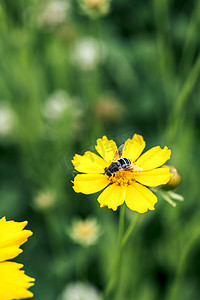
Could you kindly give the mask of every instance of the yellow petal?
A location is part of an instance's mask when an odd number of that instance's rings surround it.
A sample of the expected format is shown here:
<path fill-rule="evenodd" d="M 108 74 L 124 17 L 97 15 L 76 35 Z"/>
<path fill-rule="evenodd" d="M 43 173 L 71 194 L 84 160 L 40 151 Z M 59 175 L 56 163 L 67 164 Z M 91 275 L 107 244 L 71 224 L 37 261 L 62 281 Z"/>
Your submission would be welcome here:
<path fill-rule="evenodd" d="M 93 153 L 94 152 L 87 151 L 83 156 L 76 154 L 73 158 L 72 162 L 76 170 L 83 173 L 102 173 L 104 172 L 104 168 L 108 166 L 108 163 L 103 159 L 99 156 Z"/>
<path fill-rule="evenodd" d="M 103 138 L 99 138 L 97 141 L 97 145 L 95 147 L 96 151 L 103 157 L 108 164 L 110 164 L 114 158 L 117 152 L 117 147 L 114 141 L 112 140 L 108 140 L 106 136 L 103 136 Z"/>
<path fill-rule="evenodd" d="M 117 208 L 119 206 L 123 204 L 125 199 L 126 193 L 126 188 L 127 187 L 114 184 L 108 186 L 100 195 L 97 200 L 100 204 L 101 207 L 107 206 L 115 211 Z"/>
<path fill-rule="evenodd" d="M 18 248 L 24 243 L 27 241 L 28 237 L 32 235 L 32 232 L 29 230 L 24 230 L 24 228 L 27 224 L 27 222 L 22 222 L 8 221 L 7 222 L 5 218 L 1 218 L 0 221 L 0 261 L 11 259 L 15 257 L 20 253 L 22 252 L 22 250 Z"/>
<path fill-rule="evenodd" d="M 1 262 L 0 265 L 0 299 L 2 300 L 23 299 L 33 297 L 33 296 L 32 292 L 28 291 L 28 288 L 32 286 L 35 279 L 28 276 L 24 274 L 24 271 L 20 270 L 23 266 L 24 265 L 12 262 Z"/>
<path fill-rule="evenodd" d="M 126 205 L 132 210 L 137 212 L 142 213 L 146 212 L 148 210 L 153 210 L 155 209 L 154 206 L 157 201 L 157 197 L 147 188 L 138 183 L 135 182 L 133 185 L 128 185 L 127 188 L 127 192 L 125 200 Z"/>
<path fill-rule="evenodd" d="M 170 157 L 171 153 L 171 149 L 170 151 L 165 145 L 164 149 L 161 149 L 160 146 L 157 146 L 152 148 L 139 157 L 140 158 L 136 161 L 136 165 L 140 167 L 144 170 L 150 170 L 159 167 L 165 163 Z"/>
<path fill-rule="evenodd" d="M 135 133 L 132 139 L 129 139 L 125 142 L 124 149 L 122 157 L 124 157 L 128 158 L 133 162 L 138 158 L 144 149 L 145 147 L 145 141 L 144 141 L 142 136 Z"/>
<path fill-rule="evenodd" d="M 147 186 L 155 187 L 156 186 L 162 185 L 167 183 L 173 175 L 170 173 L 169 168 L 159 168 L 157 169 L 145 171 L 141 171 L 137 173 L 136 181 Z"/>
<path fill-rule="evenodd" d="M 74 181 L 74 185 L 73 187 L 74 191 L 78 193 L 89 194 L 95 193 L 101 190 L 107 186 L 110 182 L 105 175 L 101 174 L 79 174 L 75 176 Z"/>

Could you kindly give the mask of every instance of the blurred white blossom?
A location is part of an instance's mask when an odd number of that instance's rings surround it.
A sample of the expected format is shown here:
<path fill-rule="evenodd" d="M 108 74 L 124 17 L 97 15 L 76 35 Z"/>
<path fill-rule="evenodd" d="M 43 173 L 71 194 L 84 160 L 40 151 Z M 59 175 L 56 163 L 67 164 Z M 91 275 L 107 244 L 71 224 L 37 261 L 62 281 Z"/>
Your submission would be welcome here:
<path fill-rule="evenodd" d="M 100 45 L 96 39 L 89 37 L 88 37 L 78 40 L 72 49 L 71 56 L 72 62 L 78 67 L 83 70 L 91 70 L 93 69 L 104 59 L 105 55 L 105 49 L 104 45 Z"/>
<path fill-rule="evenodd" d="M 55 192 L 54 192 L 50 190 L 46 190 L 38 193 L 36 197 L 34 199 L 34 205 L 36 209 L 41 210 L 46 210 L 53 207 L 55 203 L 56 199 L 56 197 Z"/>
<path fill-rule="evenodd" d="M 0 108 L 0 139 L 4 141 L 10 141 L 14 136 L 15 127 L 16 123 L 16 117 L 14 113 L 11 108 L 5 105 L 1 105 Z"/>
<path fill-rule="evenodd" d="M 47 119 L 59 119 L 70 106 L 71 106 L 72 102 L 71 98 L 70 97 L 65 91 L 61 90 L 55 92 L 49 96 L 45 102 L 43 111 L 44 115 Z"/>
<path fill-rule="evenodd" d="M 61 295 L 58 299 L 59 300 L 100 300 L 100 294 L 98 290 L 93 286 L 87 283 L 80 282 L 76 282 L 74 283 L 68 284 L 63 291 Z"/>
<path fill-rule="evenodd" d="M 75 134 L 83 129 L 82 118 L 84 111 L 81 100 L 75 97 L 71 97 L 66 91 L 62 90 L 57 90 L 48 96 L 48 97 L 45 101 L 42 109 L 42 113 L 46 120 L 45 138 L 57 138 L 63 135 L 67 137 L 71 135 L 75 136 Z"/>
<path fill-rule="evenodd" d="M 53 0 L 48 2 L 47 3 L 38 16 L 38 22 L 39 26 L 44 27 L 55 27 L 65 22 L 66 19 L 70 11 L 71 5 L 70 6 L 70 1 L 57 0 Z"/>
<path fill-rule="evenodd" d="M 89 246 L 96 244 L 97 241 L 100 235 L 100 227 L 96 219 L 90 218 L 89 218 L 85 220 L 74 220 L 71 227 L 68 231 L 68 233 L 72 240 L 77 243 L 81 245 L 86 247 Z"/>

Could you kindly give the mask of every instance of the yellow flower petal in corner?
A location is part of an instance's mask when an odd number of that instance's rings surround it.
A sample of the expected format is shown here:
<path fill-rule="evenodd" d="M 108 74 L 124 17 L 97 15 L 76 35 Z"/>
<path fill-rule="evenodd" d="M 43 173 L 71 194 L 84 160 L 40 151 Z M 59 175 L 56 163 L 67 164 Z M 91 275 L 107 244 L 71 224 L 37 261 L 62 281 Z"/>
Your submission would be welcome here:
<path fill-rule="evenodd" d="M 22 245 L 22 244 L 26 242 L 28 238 L 33 234 L 30 230 L 23 230 L 27 224 L 26 220 L 25 222 L 5 221 L 7 220 L 5 218 L 1 218 L 0 221 L 0 232 L 1 236 L 0 241 L 0 261 L 11 259 L 15 257 L 20 253 L 23 251 L 18 248 Z"/>
<path fill-rule="evenodd" d="M 102 174 L 77 174 L 74 179 L 74 185 L 73 187 L 74 191 L 78 193 L 89 194 L 95 193 L 101 190 L 107 186 L 110 183 L 106 176 Z"/>
<path fill-rule="evenodd" d="M 100 195 L 97 200 L 100 204 L 101 207 L 107 206 L 115 211 L 117 208 L 119 206 L 123 204 L 126 196 L 126 188 L 125 186 L 121 186 L 116 184 L 111 184 L 113 185 L 108 186 Z"/>
<path fill-rule="evenodd" d="M 33 297 L 33 296 L 32 292 L 28 291 L 27 289 L 33 285 L 34 280 L 35 279 L 25 275 L 23 270 L 20 270 L 23 266 L 24 265 L 12 262 L 1 262 L 0 265 L 0 298 L 1 300 L 22 299 Z"/>
<path fill-rule="evenodd" d="M 88 151 L 82 156 L 77 154 L 73 157 L 73 158 L 72 162 L 75 168 L 78 172 L 87 173 L 102 173 L 104 172 L 104 168 L 107 166 L 107 162 L 99 156 L 92 152 Z"/>
<path fill-rule="evenodd" d="M 4 248 L 0 248 L 0 262 L 2 262 L 6 260 L 12 259 L 19 255 L 19 254 L 23 252 L 23 250 L 19 248 L 19 246 L 17 245 L 15 246 L 7 246 Z"/>
<path fill-rule="evenodd" d="M 153 187 L 165 184 L 168 182 L 173 175 L 170 173 L 169 168 L 158 168 L 158 169 L 143 171 L 138 172 L 136 177 L 136 181 L 144 185 Z"/>
<path fill-rule="evenodd" d="M 169 148 L 165 146 L 164 149 L 161 149 L 160 146 L 157 146 L 152 148 L 140 156 L 138 160 L 136 161 L 136 165 L 140 167 L 144 170 L 150 170 L 159 167 L 165 163 L 170 157 L 171 153 L 171 150 L 167 149 Z"/>
<path fill-rule="evenodd" d="M 112 140 L 108 140 L 106 136 L 103 136 L 103 138 L 99 138 L 97 141 L 97 145 L 95 147 L 96 151 L 103 157 L 108 164 L 110 164 L 114 158 L 117 152 L 117 147 L 114 141 Z"/>
<path fill-rule="evenodd" d="M 128 158 L 133 162 L 138 158 L 144 149 L 145 147 L 145 141 L 144 141 L 142 136 L 135 133 L 132 139 L 129 139 L 125 142 L 124 149 L 122 157 Z"/>
<path fill-rule="evenodd" d="M 132 210 L 137 212 L 142 213 L 146 212 L 148 210 L 153 210 L 155 209 L 154 206 L 157 201 L 157 197 L 147 188 L 136 182 L 131 185 L 128 185 L 127 188 L 127 192 L 125 200 L 126 205 Z"/>

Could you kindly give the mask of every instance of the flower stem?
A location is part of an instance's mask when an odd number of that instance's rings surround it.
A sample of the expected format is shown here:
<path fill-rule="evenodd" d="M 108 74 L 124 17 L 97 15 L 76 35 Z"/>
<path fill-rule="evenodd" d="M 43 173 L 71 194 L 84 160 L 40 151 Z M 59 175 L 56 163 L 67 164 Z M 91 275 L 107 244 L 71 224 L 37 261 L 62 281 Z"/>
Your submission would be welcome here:
<path fill-rule="evenodd" d="M 180 260 L 178 265 L 175 277 L 173 282 L 170 287 L 169 291 L 166 298 L 168 300 L 172 300 L 179 299 L 179 293 L 181 289 L 181 284 L 183 284 L 183 281 L 186 270 L 187 265 L 190 257 L 191 257 L 191 253 L 194 248 L 199 240 L 200 236 L 200 232 L 199 227 L 193 234 L 191 237 L 191 238 L 186 245 L 182 250 L 182 252 L 180 256 Z"/>
<path fill-rule="evenodd" d="M 118 284 L 120 277 L 122 253 L 124 247 L 128 240 L 140 217 L 139 213 L 132 221 L 124 234 L 124 206 L 123 204 L 120 208 L 119 227 L 119 241 L 118 252 L 112 269 L 110 274 L 109 279 L 103 294 L 102 299 L 102 300 L 106 300 L 114 288 Z M 109 299 L 113 299 L 113 295 L 112 297 L 109 297 Z"/>
<path fill-rule="evenodd" d="M 188 76 L 183 85 L 181 89 L 174 102 L 174 107 L 169 121 L 169 125 L 166 134 L 168 140 L 171 141 L 175 138 L 176 138 L 177 133 L 181 123 L 184 116 L 184 110 L 188 99 L 193 90 L 196 83 L 199 77 L 200 71 L 200 52 L 191 70 L 188 75 Z"/>
<path fill-rule="evenodd" d="M 123 248 L 128 240 L 129 237 L 136 225 L 141 216 L 140 214 L 137 214 L 135 218 L 134 218 L 126 231 L 122 240 L 122 244 L 121 247 Z"/>
<path fill-rule="evenodd" d="M 119 224 L 119 247 L 120 247 L 124 231 L 124 218 L 125 206 L 123 205 L 121 205 L 120 209 Z"/>

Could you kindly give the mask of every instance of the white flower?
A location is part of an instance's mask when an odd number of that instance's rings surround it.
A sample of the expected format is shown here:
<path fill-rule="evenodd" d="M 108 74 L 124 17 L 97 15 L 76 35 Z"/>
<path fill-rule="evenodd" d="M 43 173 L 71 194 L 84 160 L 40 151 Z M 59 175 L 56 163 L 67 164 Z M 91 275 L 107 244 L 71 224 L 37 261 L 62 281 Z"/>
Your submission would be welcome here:
<path fill-rule="evenodd" d="M 48 119 L 59 119 L 65 112 L 69 107 L 71 105 L 71 101 L 70 97 L 65 91 L 61 90 L 59 90 L 50 95 L 46 101 L 44 105 L 44 109 L 43 110 L 44 116 Z"/>
<path fill-rule="evenodd" d="M 47 26 L 54 27 L 64 22 L 70 10 L 70 5 L 69 1 L 55 0 L 53 0 L 48 2 L 44 9 L 41 13 L 38 18 L 39 25 L 42 26 Z"/>
<path fill-rule="evenodd" d="M 77 283 L 72 283 L 66 286 L 58 300 L 100 300 L 100 294 L 94 286 L 81 282 L 75 282 Z"/>
<path fill-rule="evenodd" d="M 83 70 L 91 70 L 95 68 L 100 62 L 102 59 L 102 53 L 104 57 L 104 49 L 95 39 L 88 37 L 87 38 L 81 39 L 77 42 L 72 50 L 71 56 L 72 62 Z M 101 47 L 102 49 L 99 48 Z"/>
<path fill-rule="evenodd" d="M 82 132 L 84 124 L 82 122 L 82 118 L 84 111 L 83 102 L 79 99 L 75 97 L 71 97 L 66 91 L 62 90 L 58 90 L 53 93 L 46 99 L 42 108 L 42 113 L 45 119 L 45 124 L 44 139 L 56 139 L 62 136 L 66 138 L 73 137 L 81 132 Z"/>
<path fill-rule="evenodd" d="M 9 139 L 13 134 L 13 132 L 15 125 L 15 121 L 16 121 L 14 113 L 9 107 L 5 106 L 0 106 L 0 137 L 4 139 L 7 138 Z"/>
<path fill-rule="evenodd" d="M 89 218 L 85 220 L 74 220 L 70 229 L 68 232 L 69 235 L 73 241 L 86 247 L 92 245 L 94 245 L 97 241 L 100 235 L 100 227 L 96 219 Z"/>
<path fill-rule="evenodd" d="M 34 200 L 34 205 L 36 208 L 37 209 L 41 210 L 45 210 L 50 208 L 54 206 L 56 198 L 55 193 L 55 192 L 48 190 L 46 191 L 42 191 L 38 193 Z"/>

